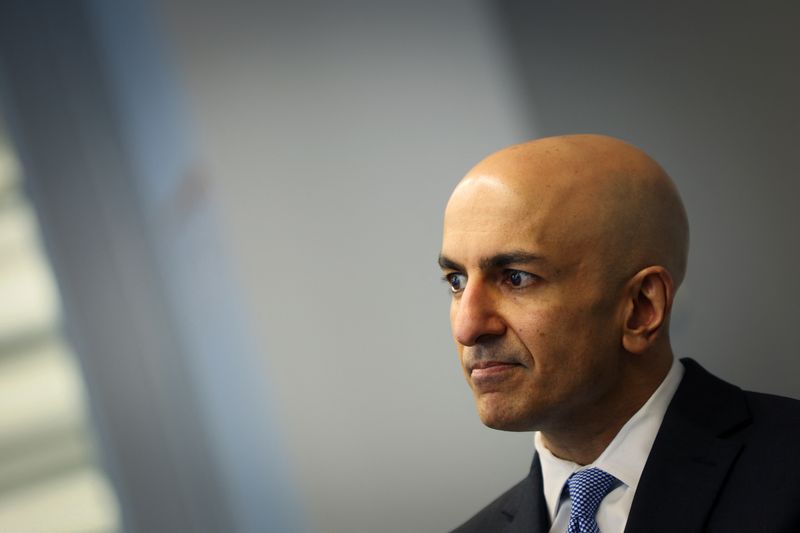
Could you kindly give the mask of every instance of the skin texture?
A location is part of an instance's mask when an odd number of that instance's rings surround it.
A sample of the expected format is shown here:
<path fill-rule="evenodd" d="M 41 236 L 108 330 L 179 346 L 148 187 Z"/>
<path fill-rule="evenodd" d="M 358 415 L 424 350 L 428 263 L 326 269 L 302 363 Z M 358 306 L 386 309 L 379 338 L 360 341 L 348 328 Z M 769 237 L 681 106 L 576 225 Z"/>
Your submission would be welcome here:
<path fill-rule="evenodd" d="M 650 396 L 666 375 L 673 357 L 668 336 L 669 315 L 675 292 L 685 273 L 688 244 L 687 217 L 674 184 L 657 163 L 635 147 L 616 139 L 597 135 L 575 135 L 541 139 L 501 150 L 477 164 L 456 187 L 446 207 L 440 265 L 453 291 L 450 315 L 452 331 L 465 377 L 472 389 L 481 421 L 491 428 L 515 431 L 540 430 L 546 446 L 558 456 L 585 465 L 598 457 L 624 424 Z"/>

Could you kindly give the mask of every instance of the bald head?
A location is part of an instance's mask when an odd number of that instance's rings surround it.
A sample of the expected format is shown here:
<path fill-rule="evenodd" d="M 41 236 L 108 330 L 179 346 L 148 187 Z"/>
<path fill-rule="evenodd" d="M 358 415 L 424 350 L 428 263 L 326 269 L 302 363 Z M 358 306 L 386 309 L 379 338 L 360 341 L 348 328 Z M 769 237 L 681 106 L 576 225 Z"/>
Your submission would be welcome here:
<path fill-rule="evenodd" d="M 513 146 L 491 155 L 474 167 L 455 189 L 446 208 L 440 265 L 453 294 L 450 311 L 451 326 L 464 373 L 473 391 L 481 420 L 490 427 L 511 430 L 541 430 L 547 446 L 560 456 L 585 464 L 595 459 L 628 418 L 646 401 L 667 373 L 673 358 L 668 332 L 669 317 L 675 289 L 685 274 L 689 225 L 675 185 L 657 163 L 637 148 L 616 139 L 593 134 L 548 138 Z"/>
<path fill-rule="evenodd" d="M 598 135 L 570 135 L 541 139 L 508 147 L 489 156 L 475 166 L 464 178 L 453 193 L 449 207 L 486 187 L 502 187 L 513 193 L 520 205 L 520 215 L 527 213 L 526 219 L 533 217 L 544 239 L 560 241 L 562 246 L 589 245 L 608 260 L 609 275 L 627 276 L 649 265 L 661 265 L 669 271 L 677 287 L 685 276 L 689 234 L 686 214 L 675 184 L 655 161 L 636 147 L 614 138 Z"/>

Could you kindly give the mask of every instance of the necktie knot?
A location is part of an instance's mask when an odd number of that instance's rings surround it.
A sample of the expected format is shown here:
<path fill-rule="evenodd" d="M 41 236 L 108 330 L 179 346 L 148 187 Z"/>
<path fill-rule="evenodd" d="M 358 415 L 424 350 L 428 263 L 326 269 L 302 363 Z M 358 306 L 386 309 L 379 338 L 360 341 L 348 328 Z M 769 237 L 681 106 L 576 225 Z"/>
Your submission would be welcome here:
<path fill-rule="evenodd" d="M 601 501 L 619 482 L 614 476 L 598 468 L 594 467 L 574 472 L 567 481 L 567 486 L 571 502 L 571 511 L 567 533 L 599 533 L 595 516 Z"/>

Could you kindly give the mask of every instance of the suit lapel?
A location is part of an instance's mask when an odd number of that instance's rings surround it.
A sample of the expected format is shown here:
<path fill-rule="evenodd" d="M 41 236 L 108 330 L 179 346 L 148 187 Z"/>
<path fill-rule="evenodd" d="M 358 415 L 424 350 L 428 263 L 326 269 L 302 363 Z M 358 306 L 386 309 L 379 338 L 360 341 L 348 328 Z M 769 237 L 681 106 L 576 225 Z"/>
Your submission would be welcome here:
<path fill-rule="evenodd" d="M 521 486 L 516 498 L 508 502 L 502 511 L 509 521 L 508 526 L 504 531 L 508 533 L 548 533 L 550 522 L 546 504 L 544 499 L 541 467 L 537 453 L 535 454 L 529 475 Z"/>
<path fill-rule="evenodd" d="M 689 533 L 702 530 L 727 473 L 734 462 L 741 448 L 741 443 L 729 437 L 739 428 L 748 423 L 750 417 L 742 391 L 738 388 L 722 381 L 708 373 L 692 360 L 684 359 L 685 375 L 668 409 L 642 474 L 629 515 L 625 533 L 663 533 L 679 531 Z"/>

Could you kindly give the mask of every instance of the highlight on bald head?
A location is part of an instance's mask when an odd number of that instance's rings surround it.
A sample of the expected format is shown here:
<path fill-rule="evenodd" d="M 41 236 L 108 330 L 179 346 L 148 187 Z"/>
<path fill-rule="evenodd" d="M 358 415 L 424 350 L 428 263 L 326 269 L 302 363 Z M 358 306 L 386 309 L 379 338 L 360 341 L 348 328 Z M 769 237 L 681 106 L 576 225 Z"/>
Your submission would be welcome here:
<path fill-rule="evenodd" d="M 478 186 L 490 184 L 505 187 L 530 207 L 530 213 L 546 212 L 550 218 L 542 224 L 552 224 L 551 237 L 565 242 L 581 237 L 607 256 L 611 273 L 621 276 L 629 275 L 649 265 L 660 265 L 667 269 L 672 277 L 676 288 L 685 277 L 689 234 L 686 213 L 675 185 L 659 164 L 638 148 L 615 138 L 598 135 L 570 135 L 545 138 L 511 146 L 490 155 L 470 170 L 453 193 L 451 204 L 463 193 Z"/>

